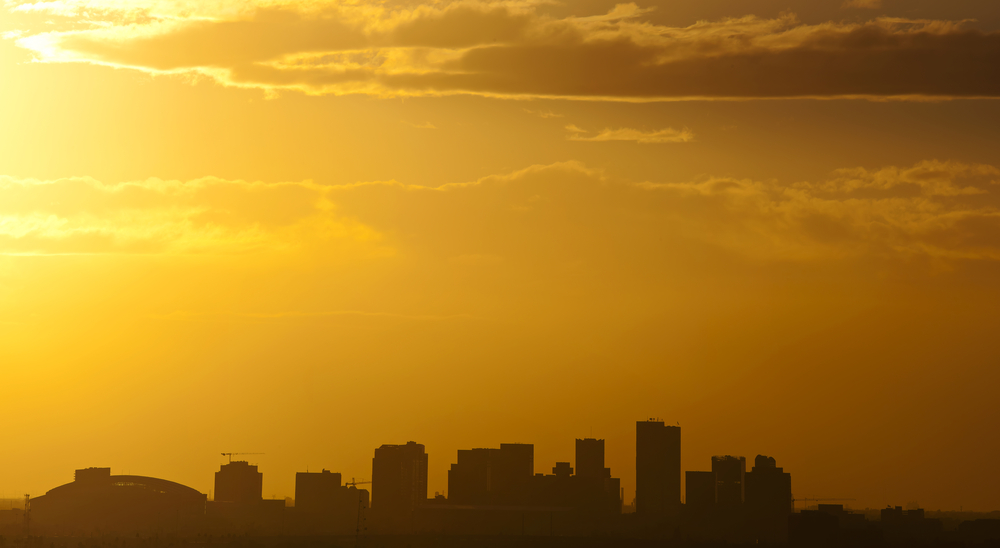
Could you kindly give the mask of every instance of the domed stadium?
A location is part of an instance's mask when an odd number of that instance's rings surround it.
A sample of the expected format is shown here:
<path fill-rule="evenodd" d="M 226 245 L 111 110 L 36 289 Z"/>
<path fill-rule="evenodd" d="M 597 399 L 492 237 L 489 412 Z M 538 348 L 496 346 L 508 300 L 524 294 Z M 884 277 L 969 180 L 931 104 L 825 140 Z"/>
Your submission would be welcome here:
<path fill-rule="evenodd" d="M 204 519 L 207 496 L 189 487 L 163 479 L 129 475 L 111 475 L 111 468 L 90 468 L 76 471 L 75 481 L 52 489 L 42 496 L 31 499 L 31 522 L 48 534 L 182 531 L 198 524 Z"/>

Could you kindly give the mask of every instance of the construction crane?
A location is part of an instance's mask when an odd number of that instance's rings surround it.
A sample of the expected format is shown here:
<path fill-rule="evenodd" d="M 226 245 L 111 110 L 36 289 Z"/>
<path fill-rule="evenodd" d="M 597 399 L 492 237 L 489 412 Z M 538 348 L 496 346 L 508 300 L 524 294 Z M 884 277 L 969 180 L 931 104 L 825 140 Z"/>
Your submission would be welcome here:
<path fill-rule="evenodd" d="M 345 486 L 355 486 L 365 484 L 370 484 L 373 482 L 369 481 L 356 481 L 356 479 L 352 477 L 351 481 L 349 482 L 345 482 Z"/>
<path fill-rule="evenodd" d="M 26 537 L 30 537 L 30 495 L 25 493 L 23 516 L 23 522 L 24 534 Z"/>
<path fill-rule="evenodd" d="M 231 452 L 225 453 L 225 452 L 220 454 L 223 456 L 227 456 L 229 459 L 229 463 L 232 463 L 232 457 L 235 455 L 262 455 L 265 453 L 258 453 L 236 452 Z"/>
<path fill-rule="evenodd" d="M 792 500 L 793 504 L 793 508 L 795 503 L 800 501 L 805 502 L 823 502 L 846 501 L 854 501 L 857 499 L 851 498 L 805 498 L 797 499 L 793 498 Z"/>

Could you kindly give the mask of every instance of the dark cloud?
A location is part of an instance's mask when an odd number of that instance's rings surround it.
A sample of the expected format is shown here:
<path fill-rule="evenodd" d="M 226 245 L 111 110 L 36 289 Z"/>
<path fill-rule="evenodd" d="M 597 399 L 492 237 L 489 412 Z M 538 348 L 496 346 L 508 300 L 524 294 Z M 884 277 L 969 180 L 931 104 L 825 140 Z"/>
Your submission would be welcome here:
<path fill-rule="evenodd" d="M 510 5 L 458 3 L 440 9 L 427 7 L 370 18 L 334 9 L 307 12 L 265 8 L 239 21 L 195 21 L 142 30 L 142 25 L 22 39 L 20 43 L 58 61 L 60 56 L 159 71 L 200 70 L 227 83 L 278 88 L 295 88 L 314 93 L 363 93 L 395 95 L 450 93 L 623 99 L 820 97 L 867 96 L 1000 97 L 1000 35 L 949 22 L 879 19 L 863 24 L 802 25 L 791 16 L 770 20 L 748 17 L 674 28 L 642 22 L 646 12 L 633 5 L 620 6 L 602 17 L 553 19 Z"/>

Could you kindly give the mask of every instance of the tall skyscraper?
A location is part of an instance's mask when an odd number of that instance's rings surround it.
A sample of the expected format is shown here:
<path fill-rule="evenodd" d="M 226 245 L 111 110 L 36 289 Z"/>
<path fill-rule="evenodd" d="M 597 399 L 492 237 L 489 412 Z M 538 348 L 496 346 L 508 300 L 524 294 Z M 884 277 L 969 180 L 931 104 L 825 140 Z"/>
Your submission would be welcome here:
<path fill-rule="evenodd" d="M 610 470 L 606 470 L 604 466 L 605 458 L 605 441 L 602 439 L 585 438 L 575 440 L 576 473 L 578 476 L 591 477 L 610 477 Z"/>
<path fill-rule="evenodd" d="M 716 504 L 731 506 L 742 504 L 744 499 L 744 479 L 746 471 L 746 457 L 736 457 L 728 456 L 712 456 L 712 470 L 716 475 L 717 486 L 716 491 Z"/>
<path fill-rule="evenodd" d="M 214 500 L 218 502 L 254 502 L 262 500 L 262 474 L 256 465 L 251 465 L 245 461 L 234 461 L 227 464 L 222 465 L 219 471 L 215 473 L 215 489 Z"/>
<path fill-rule="evenodd" d="M 681 430 L 679 426 L 667 426 L 660 420 L 637 421 L 636 434 L 636 513 L 654 518 L 673 515 L 679 512 L 681 488 L 681 460 L 680 456 Z"/>
<path fill-rule="evenodd" d="M 381 527 L 387 532 L 404 532 L 409 529 L 413 508 L 427 501 L 427 486 L 428 456 L 423 445 L 411 441 L 404 445 L 383 445 L 375 450 L 373 461 L 371 506 Z"/>

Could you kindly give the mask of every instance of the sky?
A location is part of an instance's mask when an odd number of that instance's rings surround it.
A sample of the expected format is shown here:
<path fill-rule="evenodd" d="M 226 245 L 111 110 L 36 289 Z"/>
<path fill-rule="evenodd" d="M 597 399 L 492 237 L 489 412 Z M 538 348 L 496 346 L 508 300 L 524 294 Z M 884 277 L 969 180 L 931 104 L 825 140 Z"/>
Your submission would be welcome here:
<path fill-rule="evenodd" d="M 635 421 L 653 417 L 682 426 L 682 469 L 706 470 L 712 455 L 772 456 L 792 475 L 795 498 L 845 498 L 858 508 L 917 503 L 928 509 L 1000 510 L 995 388 L 1000 380 L 1000 285 L 1000 13 L 993 0 L 668 0 L 617 4 L 613 1 L 289 0 L 4 0 L 0 5 L 0 414 L 0 498 L 45 493 L 88 465 L 177 481 L 208 493 L 224 452 L 256 452 L 267 497 L 294 496 L 294 472 L 324 468 L 370 480 L 372 451 L 383 443 L 423 442 L 429 454 L 429 494 L 447 491 L 447 470 L 459 449 L 534 442 L 536 473 L 573 458 L 574 438 L 604 438 L 608 465 L 633 500 Z"/>

